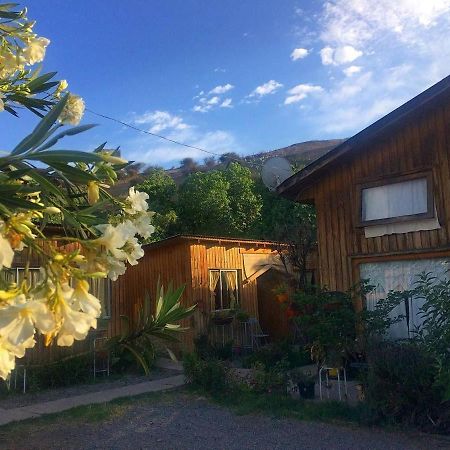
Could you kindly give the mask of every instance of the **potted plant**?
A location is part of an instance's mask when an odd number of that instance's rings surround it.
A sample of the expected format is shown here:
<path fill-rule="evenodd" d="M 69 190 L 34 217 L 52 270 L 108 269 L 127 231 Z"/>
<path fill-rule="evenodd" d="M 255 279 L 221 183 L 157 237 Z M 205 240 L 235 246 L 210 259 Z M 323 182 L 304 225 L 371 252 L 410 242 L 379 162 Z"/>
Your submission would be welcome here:
<path fill-rule="evenodd" d="M 300 397 L 304 399 L 313 399 L 315 395 L 315 387 L 316 377 L 310 370 L 303 368 L 297 368 L 290 371 L 289 376 L 292 382 L 297 385 Z"/>
<path fill-rule="evenodd" d="M 280 284 L 274 288 L 273 291 L 275 295 L 276 300 L 280 303 L 283 304 L 283 303 L 287 303 L 288 299 L 289 299 L 287 286 L 284 284 Z"/>
<path fill-rule="evenodd" d="M 213 311 L 211 315 L 211 319 L 214 324 L 219 325 L 225 325 L 230 324 L 233 320 L 235 315 L 235 311 L 231 309 L 225 309 L 223 310 Z"/>
<path fill-rule="evenodd" d="M 250 317 L 248 313 L 240 309 L 235 312 L 235 316 L 234 317 L 240 322 L 247 322 L 249 318 Z"/>

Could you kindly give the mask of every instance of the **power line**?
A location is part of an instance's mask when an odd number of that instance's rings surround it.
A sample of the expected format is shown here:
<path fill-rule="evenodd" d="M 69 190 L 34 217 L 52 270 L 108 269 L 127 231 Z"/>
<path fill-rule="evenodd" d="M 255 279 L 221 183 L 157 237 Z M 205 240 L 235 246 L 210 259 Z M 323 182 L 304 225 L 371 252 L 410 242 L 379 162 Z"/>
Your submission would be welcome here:
<path fill-rule="evenodd" d="M 117 123 L 134 130 L 169 142 L 178 145 L 188 148 L 196 150 L 219 157 L 221 157 L 221 154 L 192 145 L 175 140 L 162 135 L 145 130 L 123 121 L 94 111 L 87 108 L 86 107 L 86 111 L 92 114 L 103 118 Z M 263 166 L 244 160 L 249 164 L 253 165 L 259 168 Z M 242 160 L 235 158 L 227 157 L 228 159 L 233 160 L 237 162 L 242 162 Z"/>
<path fill-rule="evenodd" d="M 112 121 L 121 125 L 129 128 L 138 132 L 149 135 L 183 147 L 192 149 L 200 151 L 220 158 L 223 155 L 200 147 L 175 140 L 159 134 L 155 133 L 149 131 L 135 126 L 131 124 L 107 115 L 96 112 L 90 109 L 86 108 L 86 111 L 92 114 L 105 119 Z M 244 157 L 243 159 L 239 159 L 227 156 L 227 160 L 234 161 L 240 163 L 244 162 L 249 165 L 254 167 L 260 170 L 263 166 L 263 161 L 269 157 L 261 157 L 261 163 L 257 163 L 249 161 Z M 280 168 L 280 170 L 285 171 L 291 173 L 291 171 L 287 171 L 286 169 Z"/>

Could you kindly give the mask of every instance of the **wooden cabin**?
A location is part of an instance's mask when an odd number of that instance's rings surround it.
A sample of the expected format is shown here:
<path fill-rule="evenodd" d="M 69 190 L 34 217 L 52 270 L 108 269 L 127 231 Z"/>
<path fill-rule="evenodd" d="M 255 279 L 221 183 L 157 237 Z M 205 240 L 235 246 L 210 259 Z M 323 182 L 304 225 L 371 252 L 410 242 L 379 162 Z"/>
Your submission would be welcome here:
<path fill-rule="evenodd" d="M 314 204 L 316 209 L 318 233 L 318 275 L 320 284 L 331 290 L 346 291 L 361 279 L 368 279 L 377 287 L 368 297 L 368 307 L 384 297 L 389 290 L 402 290 L 411 287 L 419 273 L 426 271 L 441 277 L 445 276 L 450 255 L 450 80 L 449 76 L 339 145 L 282 183 L 277 190 L 280 195 L 298 202 Z M 403 322 L 394 333 L 400 337 L 409 336 L 412 327 L 421 320 L 417 315 L 417 303 L 409 307 L 408 328 Z"/>
<path fill-rule="evenodd" d="M 140 304 L 146 293 L 155 299 L 158 280 L 166 287 L 171 281 L 175 287 L 185 285 L 183 301 L 186 306 L 197 304 L 196 313 L 184 324 L 190 328 L 182 337 L 182 348 L 192 349 L 194 336 L 204 333 L 218 334 L 225 341 L 232 338 L 230 329 L 212 327 L 211 316 L 218 311 L 234 308 L 245 312 L 251 317 L 258 319 L 263 330 L 273 338 L 280 338 L 287 335 L 288 327 L 285 311 L 275 299 L 274 287 L 278 284 L 286 281 L 286 272 L 278 253 L 283 243 L 224 237 L 186 236 L 176 236 L 144 246 L 145 254 L 137 266 L 129 267 L 126 273 L 113 284 L 110 335 L 119 334 L 121 326 L 120 315 L 135 317 Z"/>

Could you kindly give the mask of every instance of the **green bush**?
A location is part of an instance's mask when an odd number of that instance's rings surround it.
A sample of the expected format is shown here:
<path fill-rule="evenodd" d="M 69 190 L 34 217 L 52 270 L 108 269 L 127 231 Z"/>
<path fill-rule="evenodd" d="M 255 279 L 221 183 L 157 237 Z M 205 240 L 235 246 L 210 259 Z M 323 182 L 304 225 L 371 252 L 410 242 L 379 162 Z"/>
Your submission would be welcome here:
<path fill-rule="evenodd" d="M 261 364 L 265 370 L 271 370 L 278 363 L 283 362 L 287 363 L 288 369 L 307 365 L 312 363 L 309 352 L 306 350 L 292 345 L 287 341 L 282 341 L 282 342 L 266 345 L 247 357 L 243 361 L 243 367 L 250 368 L 257 364 Z"/>
<path fill-rule="evenodd" d="M 227 367 L 223 361 L 216 359 L 202 359 L 195 353 L 189 353 L 184 356 L 183 363 L 185 376 L 188 383 L 195 387 L 211 393 L 224 391 L 227 385 Z"/>
<path fill-rule="evenodd" d="M 32 367 L 27 370 L 27 388 L 31 391 L 41 390 L 58 387 L 62 387 L 89 382 L 93 379 L 93 355 L 82 355 L 46 365 L 37 367 Z"/>
<path fill-rule="evenodd" d="M 442 401 L 442 391 L 436 384 L 438 374 L 433 358 L 414 342 L 392 343 L 385 342 L 382 346 L 378 346 L 370 351 L 366 395 L 369 405 L 380 419 L 396 423 L 417 426 L 425 430 L 444 431 L 450 426 L 448 422 L 449 404 Z"/>
<path fill-rule="evenodd" d="M 233 342 L 231 341 L 226 342 L 224 345 L 215 344 L 211 343 L 207 334 L 201 334 L 194 339 L 195 351 L 200 358 L 205 359 L 211 359 L 228 360 L 232 358 L 232 348 Z"/>

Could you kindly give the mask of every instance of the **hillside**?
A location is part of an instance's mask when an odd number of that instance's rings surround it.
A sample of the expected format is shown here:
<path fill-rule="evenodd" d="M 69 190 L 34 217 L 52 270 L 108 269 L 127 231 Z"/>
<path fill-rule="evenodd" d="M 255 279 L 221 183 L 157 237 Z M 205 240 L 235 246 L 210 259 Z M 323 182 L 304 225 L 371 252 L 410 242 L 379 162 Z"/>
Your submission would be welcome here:
<path fill-rule="evenodd" d="M 320 140 L 297 143 L 289 146 L 242 157 L 234 154 L 224 155 L 219 160 L 209 164 L 194 164 L 188 167 L 182 166 L 175 168 L 167 169 L 166 172 L 174 179 L 177 184 L 181 184 L 189 173 L 197 171 L 205 172 L 222 168 L 236 159 L 240 160 L 243 164 L 250 163 L 250 167 L 260 166 L 263 162 L 269 158 L 278 156 L 287 158 L 290 162 L 298 167 L 304 166 L 318 158 L 342 142 L 343 140 L 336 139 L 332 140 Z M 122 180 L 111 189 L 112 194 L 118 196 L 126 193 L 129 186 L 137 185 L 145 179 L 146 169 L 141 167 L 136 167 L 125 172 L 124 171 Z"/>

